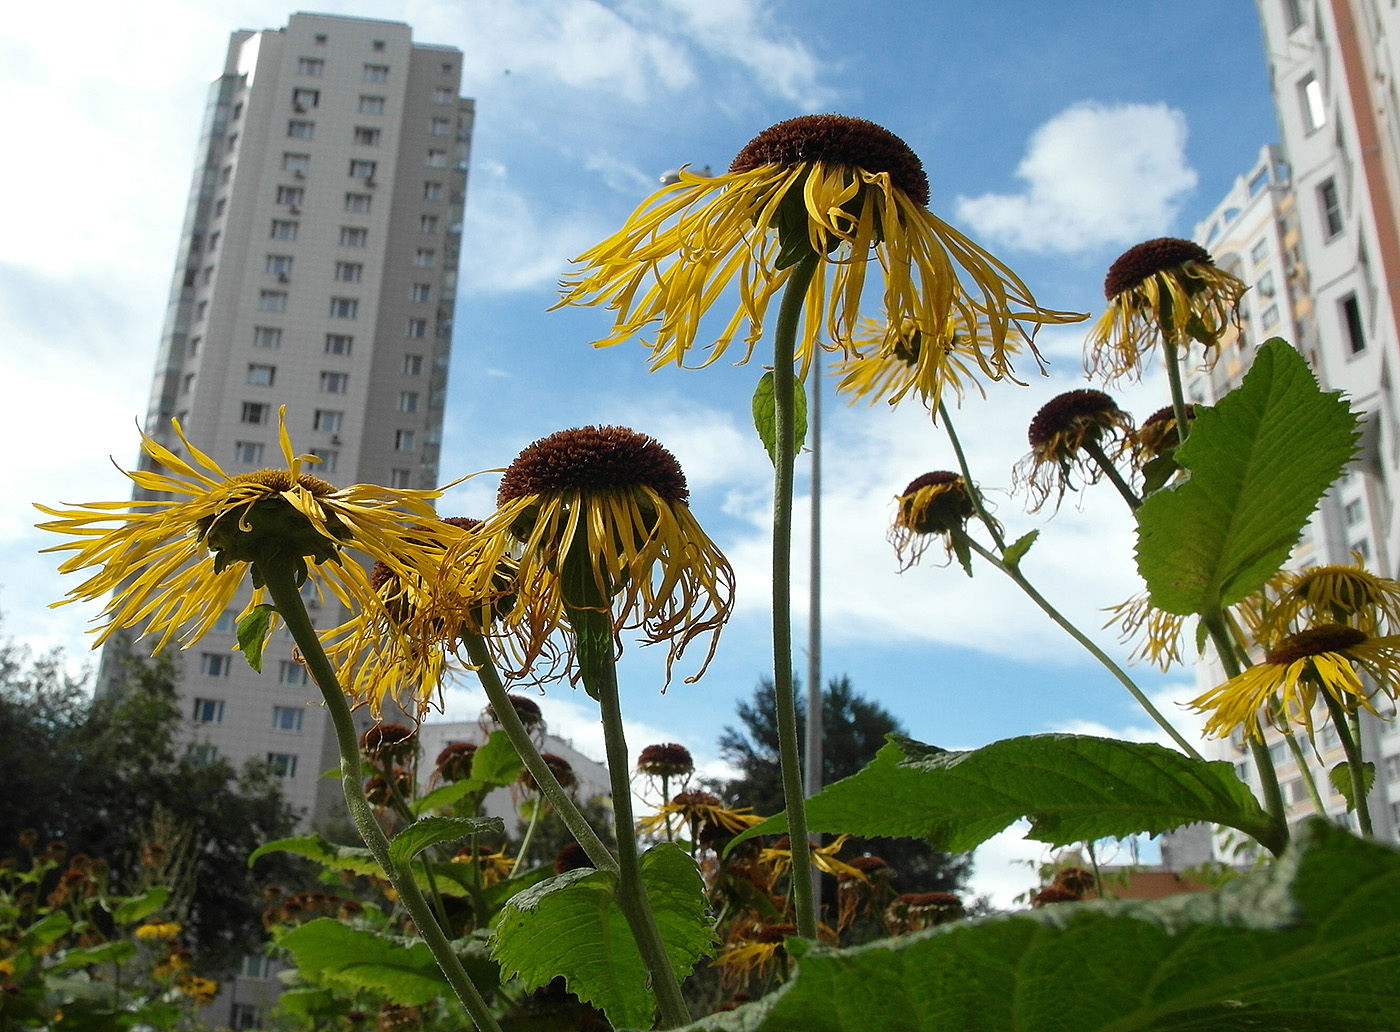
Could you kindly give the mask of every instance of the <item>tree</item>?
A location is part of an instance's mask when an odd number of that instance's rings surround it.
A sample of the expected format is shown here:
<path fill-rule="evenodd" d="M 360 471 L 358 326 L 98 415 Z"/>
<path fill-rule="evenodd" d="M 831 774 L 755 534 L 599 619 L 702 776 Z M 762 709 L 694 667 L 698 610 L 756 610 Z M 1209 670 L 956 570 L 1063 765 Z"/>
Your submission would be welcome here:
<path fill-rule="evenodd" d="M 163 863 L 187 909 L 185 920 L 206 970 L 229 969 L 245 954 L 255 952 L 262 938 L 260 893 L 269 880 L 296 878 L 290 859 L 262 860 L 256 872 L 248 870 L 247 856 L 263 842 L 290 834 L 296 821 L 276 781 L 262 764 L 250 764 L 240 772 L 224 761 L 201 764 L 176 748 L 182 714 L 169 655 L 148 660 L 132 657 L 114 691 L 94 701 L 84 688 L 84 679 L 70 676 L 59 651 L 36 658 L 11 642 L 0 642 L 0 755 L 5 756 L 7 790 L 0 794 L 0 856 L 16 854 L 20 831 L 33 828 L 41 841 L 62 840 L 69 855 L 85 853 L 108 861 L 114 886 L 119 888 L 139 882 L 143 865 Z"/>
<path fill-rule="evenodd" d="M 740 777 L 720 784 L 720 792 L 733 806 L 751 806 L 756 814 L 771 815 L 784 810 L 773 683 L 765 677 L 754 691 L 751 702 L 741 702 L 735 707 L 742 727 L 726 726 L 718 742 L 721 756 L 741 771 Z M 823 694 L 823 784 L 854 775 L 873 759 L 889 733 L 905 733 L 902 723 L 885 708 L 857 693 L 846 676 L 830 680 Z M 879 856 L 892 866 L 898 892 L 959 891 L 971 870 L 971 854 L 952 855 L 934 851 L 925 843 L 907 839 L 852 839 L 842 854 L 843 858 L 868 853 Z M 799 691 L 799 741 L 805 733 L 804 695 Z"/>

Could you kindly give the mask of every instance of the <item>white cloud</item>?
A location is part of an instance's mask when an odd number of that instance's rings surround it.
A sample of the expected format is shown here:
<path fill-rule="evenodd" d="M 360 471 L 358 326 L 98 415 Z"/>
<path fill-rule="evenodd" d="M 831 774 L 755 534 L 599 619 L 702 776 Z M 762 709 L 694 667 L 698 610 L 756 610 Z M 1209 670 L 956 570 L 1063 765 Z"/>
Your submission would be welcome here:
<path fill-rule="evenodd" d="M 1187 131 L 1185 115 L 1163 103 L 1107 105 L 1082 101 L 1057 115 L 1034 132 L 1015 174 L 1027 184 L 1023 193 L 958 197 L 957 214 L 982 236 L 1003 245 L 1039 252 L 1074 252 L 1108 244 L 1130 244 L 1166 232 L 1198 179 L 1184 153 Z"/>
<path fill-rule="evenodd" d="M 973 870 L 968 882 L 968 899 L 986 895 L 994 907 L 1005 909 L 1018 909 L 1026 905 L 1026 900 L 1017 898 L 1035 890 L 1039 885 L 1038 866 L 1051 858 L 1051 850 L 1043 843 L 1025 839 L 1028 822 L 1019 821 L 985 842 L 975 850 Z"/>

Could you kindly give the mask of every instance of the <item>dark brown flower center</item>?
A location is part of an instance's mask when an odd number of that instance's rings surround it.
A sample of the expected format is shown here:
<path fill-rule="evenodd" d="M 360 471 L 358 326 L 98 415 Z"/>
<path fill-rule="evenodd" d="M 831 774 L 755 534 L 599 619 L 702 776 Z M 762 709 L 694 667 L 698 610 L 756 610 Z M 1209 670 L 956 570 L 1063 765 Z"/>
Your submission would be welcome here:
<path fill-rule="evenodd" d="M 1369 638 L 1365 632 L 1338 623 L 1304 630 L 1283 639 L 1278 647 L 1266 654 L 1266 663 L 1277 666 L 1285 666 L 1299 660 L 1326 653 L 1337 652 L 1360 644 Z"/>
<path fill-rule="evenodd" d="M 256 483 L 273 491 L 282 492 L 290 490 L 293 485 L 291 474 L 288 470 L 265 469 L 259 471 L 236 475 L 230 478 L 231 483 Z M 334 493 L 335 489 L 329 482 L 308 474 L 300 474 L 296 479 L 296 485 L 305 489 L 316 497 L 324 497 Z"/>
<path fill-rule="evenodd" d="M 1176 238 L 1159 238 L 1136 245 L 1120 256 L 1111 266 L 1104 283 L 1104 292 L 1107 299 L 1112 300 L 1125 292 L 1134 288 L 1153 275 L 1189 262 L 1197 262 L 1209 265 L 1213 263 L 1209 253 L 1202 247 L 1190 241 Z"/>
<path fill-rule="evenodd" d="M 1106 393 L 1090 389 L 1081 389 L 1060 394 L 1042 406 L 1029 425 L 1028 440 L 1034 449 L 1048 444 L 1057 436 L 1070 430 L 1088 425 L 1107 426 L 1112 425 L 1121 412 L 1113 398 Z"/>
<path fill-rule="evenodd" d="M 804 162 L 858 168 L 868 172 L 889 174 L 891 182 L 916 204 L 927 207 L 930 195 L 927 176 L 919 159 L 903 140 L 875 123 L 859 118 L 828 114 L 802 116 L 781 122 L 761 132 L 740 151 L 730 166 L 730 172 L 744 172 L 766 165 L 790 167 Z"/>
<path fill-rule="evenodd" d="M 690 791 L 680 793 L 673 797 L 671 802 L 674 807 L 721 807 L 721 800 L 715 795 L 701 791 Z"/>
<path fill-rule="evenodd" d="M 498 506 L 522 497 L 561 491 L 584 489 L 602 490 L 650 487 L 668 502 L 683 503 L 688 500 L 688 489 L 684 475 L 675 457 L 655 439 L 624 427 L 588 426 L 559 432 L 535 442 L 522 451 L 506 470 L 498 492 Z"/>
<path fill-rule="evenodd" d="M 947 471 L 934 471 L 922 475 L 909 483 L 902 493 L 902 497 L 910 496 L 922 488 L 933 486 L 941 486 L 953 484 L 962 479 L 958 474 Z"/>
<path fill-rule="evenodd" d="M 688 773 L 694 769 L 693 757 L 687 748 L 677 743 L 665 743 L 645 746 L 639 755 L 638 768 L 642 772 L 657 775 L 670 775 Z"/>

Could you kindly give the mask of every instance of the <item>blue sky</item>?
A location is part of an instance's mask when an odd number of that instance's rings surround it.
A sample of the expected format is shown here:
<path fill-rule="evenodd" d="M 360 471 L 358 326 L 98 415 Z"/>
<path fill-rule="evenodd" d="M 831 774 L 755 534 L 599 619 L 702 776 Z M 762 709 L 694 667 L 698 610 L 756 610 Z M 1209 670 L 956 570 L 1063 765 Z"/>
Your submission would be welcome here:
<path fill-rule="evenodd" d="M 716 736 L 771 664 L 766 636 L 768 463 L 747 421 L 758 364 L 648 374 L 641 345 L 591 349 L 609 321 L 593 308 L 547 312 L 568 259 L 617 228 L 665 169 L 687 162 L 722 170 L 747 139 L 779 119 L 821 110 L 884 123 L 922 156 L 932 187 L 931 209 L 981 241 L 1020 273 L 1045 305 L 1099 314 L 1104 270 L 1126 246 L 1157 235 L 1187 236 L 1276 133 L 1254 5 L 1191 0 L 1171 5 L 1003 2 L 964 4 L 865 2 L 858 9 L 808 0 L 421 0 L 399 4 L 327 3 L 318 10 L 408 21 L 420 41 L 458 45 L 465 53 L 463 91 L 478 107 L 443 461 L 444 477 L 505 465 L 529 441 L 572 425 L 617 422 L 654 435 L 678 454 L 690 478 L 695 512 L 739 572 L 739 608 L 705 680 L 660 694 L 660 657 L 630 647 L 622 674 L 634 745 L 677 739 L 712 761 Z M 44 609 L 65 591 L 27 503 L 125 497 L 128 488 L 112 464 L 134 461 L 208 81 L 221 63 L 230 29 L 284 26 L 288 9 L 265 2 L 147 0 L 124 6 L 86 2 L 11 11 L 0 49 L 1 128 L 10 148 L 0 171 L 8 227 L 0 239 L 0 351 L 9 395 L 0 424 L 13 449 L 8 497 L 0 505 L 0 602 L 9 635 L 78 650 L 91 608 Z M 1120 688 L 989 568 L 972 579 L 929 563 L 900 575 L 884 536 L 894 493 L 917 474 L 953 464 L 944 439 L 917 405 L 854 409 L 826 394 L 824 669 L 889 707 L 918 739 L 963 748 L 1016 733 L 1098 729 L 1145 738 L 1147 722 Z M 975 470 L 1012 534 L 1045 529 L 1025 569 L 1044 592 L 1105 643 L 1100 610 L 1136 591 L 1127 514 L 1105 487 L 1067 503 L 1055 521 L 1024 515 L 1023 500 L 1003 493 L 1033 411 L 1056 393 L 1081 385 L 1078 327 L 1041 336 L 1052 374 L 969 397 L 955 418 Z M 596 740 L 585 698 L 555 688 L 545 702 L 552 724 L 587 748 Z M 442 503 L 445 514 L 485 515 L 495 482 L 481 477 Z M 1165 403 L 1164 385 L 1154 379 L 1117 394 L 1139 416 Z M 1191 694 L 1190 674 L 1142 678 L 1168 705 Z M 468 689 L 448 692 L 448 716 L 473 717 L 478 697 Z M 800 526 L 808 503 L 805 475 L 798 485 Z"/>

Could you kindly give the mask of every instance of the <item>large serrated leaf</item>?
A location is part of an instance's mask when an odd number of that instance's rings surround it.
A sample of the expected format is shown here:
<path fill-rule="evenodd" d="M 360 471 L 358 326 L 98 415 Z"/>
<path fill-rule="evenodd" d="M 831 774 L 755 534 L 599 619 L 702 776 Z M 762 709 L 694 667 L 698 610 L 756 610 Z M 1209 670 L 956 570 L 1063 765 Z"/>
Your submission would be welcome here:
<path fill-rule="evenodd" d="M 163 886 L 155 886 L 143 893 L 123 900 L 112 912 L 112 919 L 119 924 L 128 924 L 142 920 L 165 904 L 171 895 L 171 889 Z"/>
<path fill-rule="evenodd" d="M 776 405 L 774 395 L 773 375 L 771 371 L 761 375 L 752 398 L 752 415 L 755 429 L 771 460 L 775 462 L 776 430 Z M 794 449 L 799 451 L 804 441 L 807 428 L 807 403 L 805 389 L 800 380 L 794 380 Z"/>
<path fill-rule="evenodd" d="M 1032 823 L 1027 837 L 1054 845 L 1144 833 L 1157 834 L 1197 821 L 1225 825 L 1258 837 L 1271 835 L 1269 818 L 1227 761 L 1201 762 L 1155 744 L 1076 735 L 1040 735 L 1005 739 L 973 751 L 945 751 L 894 734 L 869 765 L 853 776 L 827 786 L 807 803 L 807 822 L 813 831 L 927 839 L 939 851 L 967 852 L 1023 817 Z M 733 844 L 754 835 L 774 833 L 787 827 L 784 813 L 746 830 Z"/>
<path fill-rule="evenodd" d="M 493 787 L 505 787 L 510 785 L 519 777 L 523 764 L 503 730 L 496 730 L 472 755 L 471 780 Z"/>
<path fill-rule="evenodd" d="M 342 846 L 330 843 L 316 832 L 306 835 L 276 840 L 263 845 L 250 854 L 248 862 L 250 866 L 263 856 L 276 852 L 287 852 L 308 858 L 333 871 L 346 871 L 383 878 L 387 874 L 366 848 Z M 449 863 L 428 865 L 439 879 L 435 886 L 430 883 L 421 865 L 415 865 L 411 868 L 415 882 L 426 892 L 434 887 L 444 895 L 465 896 L 471 894 L 462 877 L 463 871 L 460 865 Z"/>
<path fill-rule="evenodd" d="M 463 818 L 443 816 L 430 816 L 419 819 L 402 829 L 391 841 L 389 847 L 390 858 L 396 864 L 405 864 L 425 848 L 442 842 L 453 841 L 475 834 L 487 834 L 500 835 L 504 833 L 504 824 L 501 818 Z"/>
<path fill-rule="evenodd" d="M 962 922 L 842 951 L 789 940 L 798 963 L 790 982 L 762 1001 L 685 1026 L 689 1032 L 868 1032 L 872 1029 L 949 1032 L 1391 1032 L 1400 1026 L 1400 857 L 1392 848 L 1355 838 L 1324 821 L 1312 821 L 1283 859 L 1264 871 L 1237 879 L 1218 890 L 1146 902 L 1063 904 L 975 922 Z"/>
<path fill-rule="evenodd" d="M 1261 346 L 1241 385 L 1213 407 L 1198 406 L 1189 438 L 1173 457 L 1190 475 L 1152 494 L 1138 510 L 1137 564 L 1156 608 L 1177 615 L 1209 613 L 1238 602 L 1256 590 L 1285 561 L 1324 492 L 1343 471 L 1355 450 L 1356 417 L 1340 394 L 1322 392 L 1303 358 L 1283 340 L 1275 337 Z"/>
<path fill-rule="evenodd" d="M 614 897 L 614 876 L 598 870 L 577 870 L 550 879 L 513 896 L 502 911 L 496 927 L 493 953 L 505 974 L 522 977 L 527 988 L 538 988 L 562 974 L 571 993 L 601 1009 L 617 1028 L 651 1028 L 655 1007 L 647 972 L 623 914 Z M 715 934 L 707 913 L 703 883 L 694 861 L 675 845 L 663 843 L 641 857 L 642 877 L 670 961 L 679 979 L 687 977 L 697 961 L 712 949 Z"/>
<path fill-rule="evenodd" d="M 452 991 L 426 944 L 419 940 L 398 940 L 344 924 L 329 918 L 317 918 L 280 936 L 279 945 L 291 951 L 303 975 L 325 978 L 352 990 L 373 989 L 397 1003 L 419 1006 L 439 996 L 450 996 Z M 487 989 L 496 982 L 494 966 L 486 958 L 483 943 L 457 943 L 453 947 L 479 989 Z"/>

